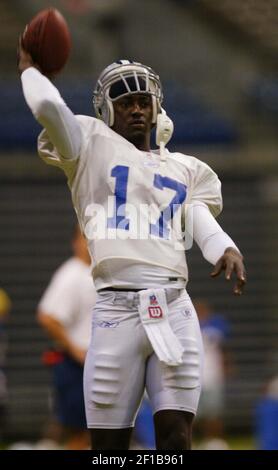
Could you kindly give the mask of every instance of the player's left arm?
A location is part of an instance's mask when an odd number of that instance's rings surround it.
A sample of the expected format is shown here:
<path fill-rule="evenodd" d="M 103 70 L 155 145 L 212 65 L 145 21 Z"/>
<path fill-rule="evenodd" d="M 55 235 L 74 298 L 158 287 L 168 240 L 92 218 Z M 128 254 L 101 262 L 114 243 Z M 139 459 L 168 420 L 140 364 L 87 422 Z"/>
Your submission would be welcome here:
<path fill-rule="evenodd" d="M 242 295 L 246 281 L 246 270 L 244 265 L 243 256 L 233 241 L 217 222 L 206 205 L 202 203 L 194 203 L 192 212 L 193 220 L 193 235 L 194 239 L 200 248 L 205 259 L 214 265 L 214 269 L 211 273 L 211 277 L 217 277 L 224 270 L 226 280 L 230 280 L 234 273 L 236 280 L 233 291 L 237 295 Z"/>

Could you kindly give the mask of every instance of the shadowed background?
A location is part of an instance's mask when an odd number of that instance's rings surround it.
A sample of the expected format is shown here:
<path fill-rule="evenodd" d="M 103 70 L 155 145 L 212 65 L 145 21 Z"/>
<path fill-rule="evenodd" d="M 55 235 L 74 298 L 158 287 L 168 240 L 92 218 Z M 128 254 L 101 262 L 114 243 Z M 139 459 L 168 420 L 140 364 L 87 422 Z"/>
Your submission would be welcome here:
<path fill-rule="evenodd" d="M 75 218 L 63 172 L 43 164 L 36 155 L 36 139 L 39 129 L 24 101 L 16 68 L 16 45 L 18 36 L 32 16 L 44 7 L 55 6 L 61 10 L 70 25 L 73 41 L 73 51 L 69 62 L 61 76 L 55 82 L 71 109 L 78 114 L 92 114 L 91 96 L 97 76 L 106 65 L 121 58 L 133 59 L 151 66 L 158 72 L 164 85 L 165 107 L 175 125 L 175 133 L 168 148 L 199 157 L 218 173 L 223 185 L 224 211 L 218 220 L 244 253 L 250 282 L 243 297 L 232 297 L 231 288 L 224 280 L 211 280 L 209 276 L 211 268 L 195 246 L 188 254 L 190 278 L 188 289 L 192 297 L 206 297 L 216 309 L 227 317 L 231 325 L 230 346 L 238 372 L 227 382 L 227 406 L 225 410 L 225 426 L 230 435 L 254 435 L 254 409 L 269 378 L 276 374 L 278 357 L 277 342 L 278 325 L 277 312 L 278 160 L 277 156 L 278 90 L 277 36 L 278 0 L 136 0 L 64 0 L 50 2 L 39 0 L 0 0 L 0 246 L 1 285 L 12 299 L 13 307 L 8 326 L 9 343 L 6 369 L 9 393 L 6 420 L 2 436 L 3 441 L 39 438 L 49 412 L 49 371 L 41 364 L 41 355 L 48 343 L 36 322 L 35 314 L 38 301 L 53 271 L 70 253 L 69 242 Z"/>

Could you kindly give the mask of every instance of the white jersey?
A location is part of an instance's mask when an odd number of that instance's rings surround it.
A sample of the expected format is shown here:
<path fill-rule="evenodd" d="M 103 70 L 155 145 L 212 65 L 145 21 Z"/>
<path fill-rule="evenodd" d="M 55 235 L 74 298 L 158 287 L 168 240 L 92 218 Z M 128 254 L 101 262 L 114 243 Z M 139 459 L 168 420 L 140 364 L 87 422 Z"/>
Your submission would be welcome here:
<path fill-rule="evenodd" d="M 73 202 L 82 230 L 88 241 L 89 250 L 93 261 L 93 276 L 97 290 L 107 287 L 117 287 L 121 288 L 184 287 L 188 278 L 185 250 L 189 248 L 193 237 L 200 248 L 205 259 L 215 265 L 227 247 L 237 247 L 214 219 L 222 209 L 221 186 L 217 176 L 206 164 L 191 156 L 167 152 L 166 163 L 162 163 L 156 152 L 143 152 L 99 120 L 86 116 L 75 116 L 66 105 L 55 86 L 35 68 L 29 67 L 21 76 L 24 96 L 34 116 L 45 129 L 39 137 L 39 154 L 46 162 L 61 167 L 67 176 Z"/>
<path fill-rule="evenodd" d="M 61 265 L 56 271 L 52 277 L 51 281 L 43 295 L 39 303 L 39 310 L 59 321 L 65 328 L 70 339 L 75 346 L 87 350 L 89 345 L 91 332 L 91 320 L 92 312 L 96 299 L 96 294 L 95 289 L 90 272 L 90 267 L 77 257 L 72 257 Z"/>
<path fill-rule="evenodd" d="M 207 165 L 196 158 L 178 153 L 167 152 L 166 164 L 161 165 L 158 153 L 140 151 L 131 143 L 116 133 L 100 120 L 85 116 L 77 116 L 82 132 L 82 149 L 78 159 L 72 160 L 63 158 L 51 143 L 45 130 L 39 136 L 39 154 L 48 163 L 61 167 L 67 176 L 74 206 L 82 229 L 87 239 L 93 263 L 93 275 L 97 289 L 110 286 L 135 288 L 166 285 L 184 286 L 188 278 L 184 241 L 180 235 L 186 219 L 186 208 L 193 203 L 206 204 L 214 216 L 218 215 L 222 208 L 221 185 L 217 176 Z"/>

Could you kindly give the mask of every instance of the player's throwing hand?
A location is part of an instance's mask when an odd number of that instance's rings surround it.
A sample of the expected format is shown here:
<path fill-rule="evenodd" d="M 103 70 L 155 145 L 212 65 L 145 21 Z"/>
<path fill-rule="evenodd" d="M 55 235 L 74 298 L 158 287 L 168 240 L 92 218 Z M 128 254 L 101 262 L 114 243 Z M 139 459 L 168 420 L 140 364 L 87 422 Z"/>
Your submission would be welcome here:
<path fill-rule="evenodd" d="M 19 37 L 17 52 L 17 63 L 18 71 L 21 73 L 30 67 L 35 67 L 39 69 L 39 67 L 35 64 L 34 63 L 30 54 L 23 48 L 22 41 L 22 36 Z"/>

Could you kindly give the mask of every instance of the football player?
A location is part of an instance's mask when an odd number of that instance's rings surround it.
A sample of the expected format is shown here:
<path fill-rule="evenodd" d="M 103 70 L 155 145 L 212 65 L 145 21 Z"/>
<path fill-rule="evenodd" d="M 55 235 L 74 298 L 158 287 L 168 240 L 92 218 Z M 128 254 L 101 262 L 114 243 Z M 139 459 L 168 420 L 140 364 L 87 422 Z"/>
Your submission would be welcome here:
<path fill-rule="evenodd" d="M 54 403 L 53 412 L 53 421 L 55 432 L 51 432 L 51 424 L 45 438 L 54 438 L 57 444 L 69 450 L 80 450 L 88 448 L 89 438 L 86 426 L 85 409 L 83 395 L 83 372 L 85 359 L 90 340 L 91 311 L 95 302 L 96 295 L 90 272 L 90 258 L 85 240 L 77 226 L 74 231 L 71 244 L 73 253 L 72 257 L 66 261 L 56 270 L 39 303 L 37 319 L 40 325 L 53 341 L 54 351 L 46 352 L 44 356 L 44 361 L 46 365 L 52 366 L 52 383 Z"/>
<path fill-rule="evenodd" d="M 149 67 L 136 62 L 121 60 L 107 67 L 98 79 L 93 96 L 96 117 L 74 115 L 65 103 L 56 87 L 42 74 L 28 53 L 20 47 L 19 66 L 24 96 L 34 116 L 44 128 L 38 139 L 38 153 L 45 162 L 60 167 L 66 174 L 74 205 L 82 231 L 86 236 L 93 261 L 92 273 L 98 294 L 93 320 L 91 343 L 85 364 L 84 383 L 87 423 L 91 432 L 92 448 L 100 450 L 128 449 L 136 414 L 146 388 L 153 410 L 157 449 L 190 449 L 193 419 L 197 410 L 201 386 L 202 364 L 202 342 L 197 316 L 186 290 L 188 275 L 185 248 L 190 246 L 190 233 L 198 244 L 205 258 L 214 265 L 212 276 L 218 276 L 223 270 L 228 281 L 235 274 L 234 294 L 242 294 L 246 278 L 242 255 L 234 243 L 214 219 L 222 209 L 221 185 L 217 175 L 206 164 L 191 156 L 170 152 L 164 147 L 172 136 L 173 124 L 162 108 L 163 93 L 159 76 Z M 152 127 L 156 127 L 157 150 L 152 150 L 150 144 Z"/>

